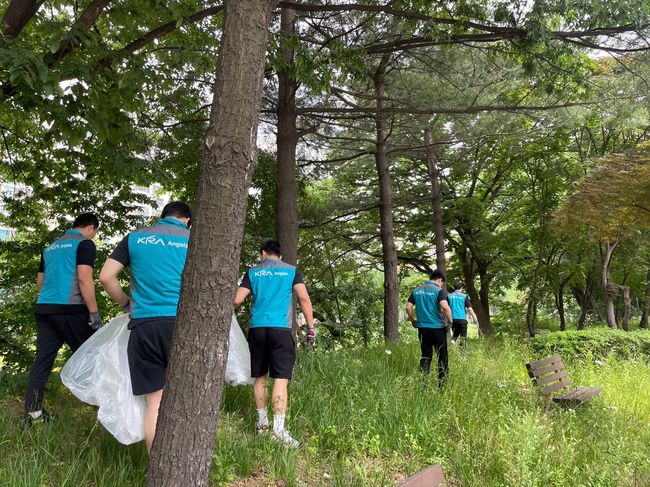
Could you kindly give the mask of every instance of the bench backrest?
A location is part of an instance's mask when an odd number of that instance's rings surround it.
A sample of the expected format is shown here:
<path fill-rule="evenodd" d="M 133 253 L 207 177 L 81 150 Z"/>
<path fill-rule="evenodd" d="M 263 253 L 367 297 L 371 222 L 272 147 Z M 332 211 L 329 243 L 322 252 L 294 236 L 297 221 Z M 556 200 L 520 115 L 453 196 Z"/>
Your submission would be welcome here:
<path fill-rule="evenodd" d="M 526 364 L 529 376 L 541 389 L 542 394 L 546 395 L 550 395 L 567 388 L 573 383 L 568 374 L 559 355 L 554 355 L 549 357 Z"/>
<path fill-rule="evenodd" d="M 411 477 L 398 484 L 398 487 L 434 487 L 438 486 L 445 481 L 445 477 L 441 467 L 439 464 L 435 464 L 430 467 Z"/>

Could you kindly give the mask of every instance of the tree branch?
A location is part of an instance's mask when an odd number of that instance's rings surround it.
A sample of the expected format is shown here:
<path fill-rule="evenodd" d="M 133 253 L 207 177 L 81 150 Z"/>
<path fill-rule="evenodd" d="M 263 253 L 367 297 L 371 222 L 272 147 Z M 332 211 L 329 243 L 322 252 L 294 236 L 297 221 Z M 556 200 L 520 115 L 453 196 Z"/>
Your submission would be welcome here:
<path fill-rule="evenodd" d="M 11 0 L 2 18 L 2 33 L 5 38 L 12 39 L 17 38 L 20 33 L 29 21 L 36 13 L 40 7 L 44 2 L 44 0 Z"/>

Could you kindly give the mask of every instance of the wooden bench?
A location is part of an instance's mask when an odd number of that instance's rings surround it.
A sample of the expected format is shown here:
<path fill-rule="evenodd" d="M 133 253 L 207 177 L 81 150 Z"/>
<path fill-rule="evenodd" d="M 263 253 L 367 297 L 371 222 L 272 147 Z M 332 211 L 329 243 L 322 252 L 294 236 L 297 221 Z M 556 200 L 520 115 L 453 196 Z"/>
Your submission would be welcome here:
<path fill-rule="evenodd" d="M 542 394 L 551 398 L 554 402 L 573 407 L 583 404 L 599 394 L 603 389 L 599 387 L 587 387 L 583 386 L 571 387 L 573 383 L 559 355 L 554 355 L 549 357 L 526 364 L 526 366 L 529 376 L 537 386 L 539 386 Z"/>
<path fill-rule="evenodd" d="M 398 487 L 433 487 L 438 486 L 445 481 L 445 477 L 439 464 L 435 464 L 419 473 L 405 480 L 398 484 Z"/>

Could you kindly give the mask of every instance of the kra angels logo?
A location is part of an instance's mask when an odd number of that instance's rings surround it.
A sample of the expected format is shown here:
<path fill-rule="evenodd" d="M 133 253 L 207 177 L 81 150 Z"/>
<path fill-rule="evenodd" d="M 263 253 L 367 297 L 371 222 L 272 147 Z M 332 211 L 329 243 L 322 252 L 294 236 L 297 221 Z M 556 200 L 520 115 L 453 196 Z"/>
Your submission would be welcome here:
<path fill-rule="evenodd" d="M 148 245 L 160 245 L 164 246 L 166 245 L 164 241 L 160 238 L 153 235 L 149 235 L 151 236 L 141 237 L 137 238 L 137 244 Z"/>
<path fill-rule="evenodd" d="M 259 270 L 254 273 L 255 278 L 256 277 L 273 276 L 273 272 L 269 270 Z"/>

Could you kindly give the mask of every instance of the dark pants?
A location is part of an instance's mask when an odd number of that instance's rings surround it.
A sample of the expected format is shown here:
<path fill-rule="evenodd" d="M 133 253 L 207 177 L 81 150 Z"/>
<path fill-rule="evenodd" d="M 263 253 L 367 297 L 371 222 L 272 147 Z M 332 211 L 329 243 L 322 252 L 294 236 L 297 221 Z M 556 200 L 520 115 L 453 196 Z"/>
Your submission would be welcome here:
<path fill-rule="evenodd" d="M 58 314 L 54 315 L 36 314 L 36 319 L 38 327 L 36 345 L 36 356 L 29 375 L 28 387 L 25 398 L 25 408 L 27 412 L 41 410 L 46 384 L 58 352 L 62 345 L 66 343 L 74 353 L 95 331 L 88 325 L 89 318 L 88 313 L 78 313 L 76 314 Z"/>
<path fill-rule="evenodd" d="M 420 369 L 425 373 L 429 373 L 430 366 L 433 355 L 433 350 L 436 350 L 438 361 L 438 373 L 439 385 L 442 386 L 447 375 L 448 371 L 447 328 L 419 328 L 418 332 L 421 348 L 421 352 Z"/>

